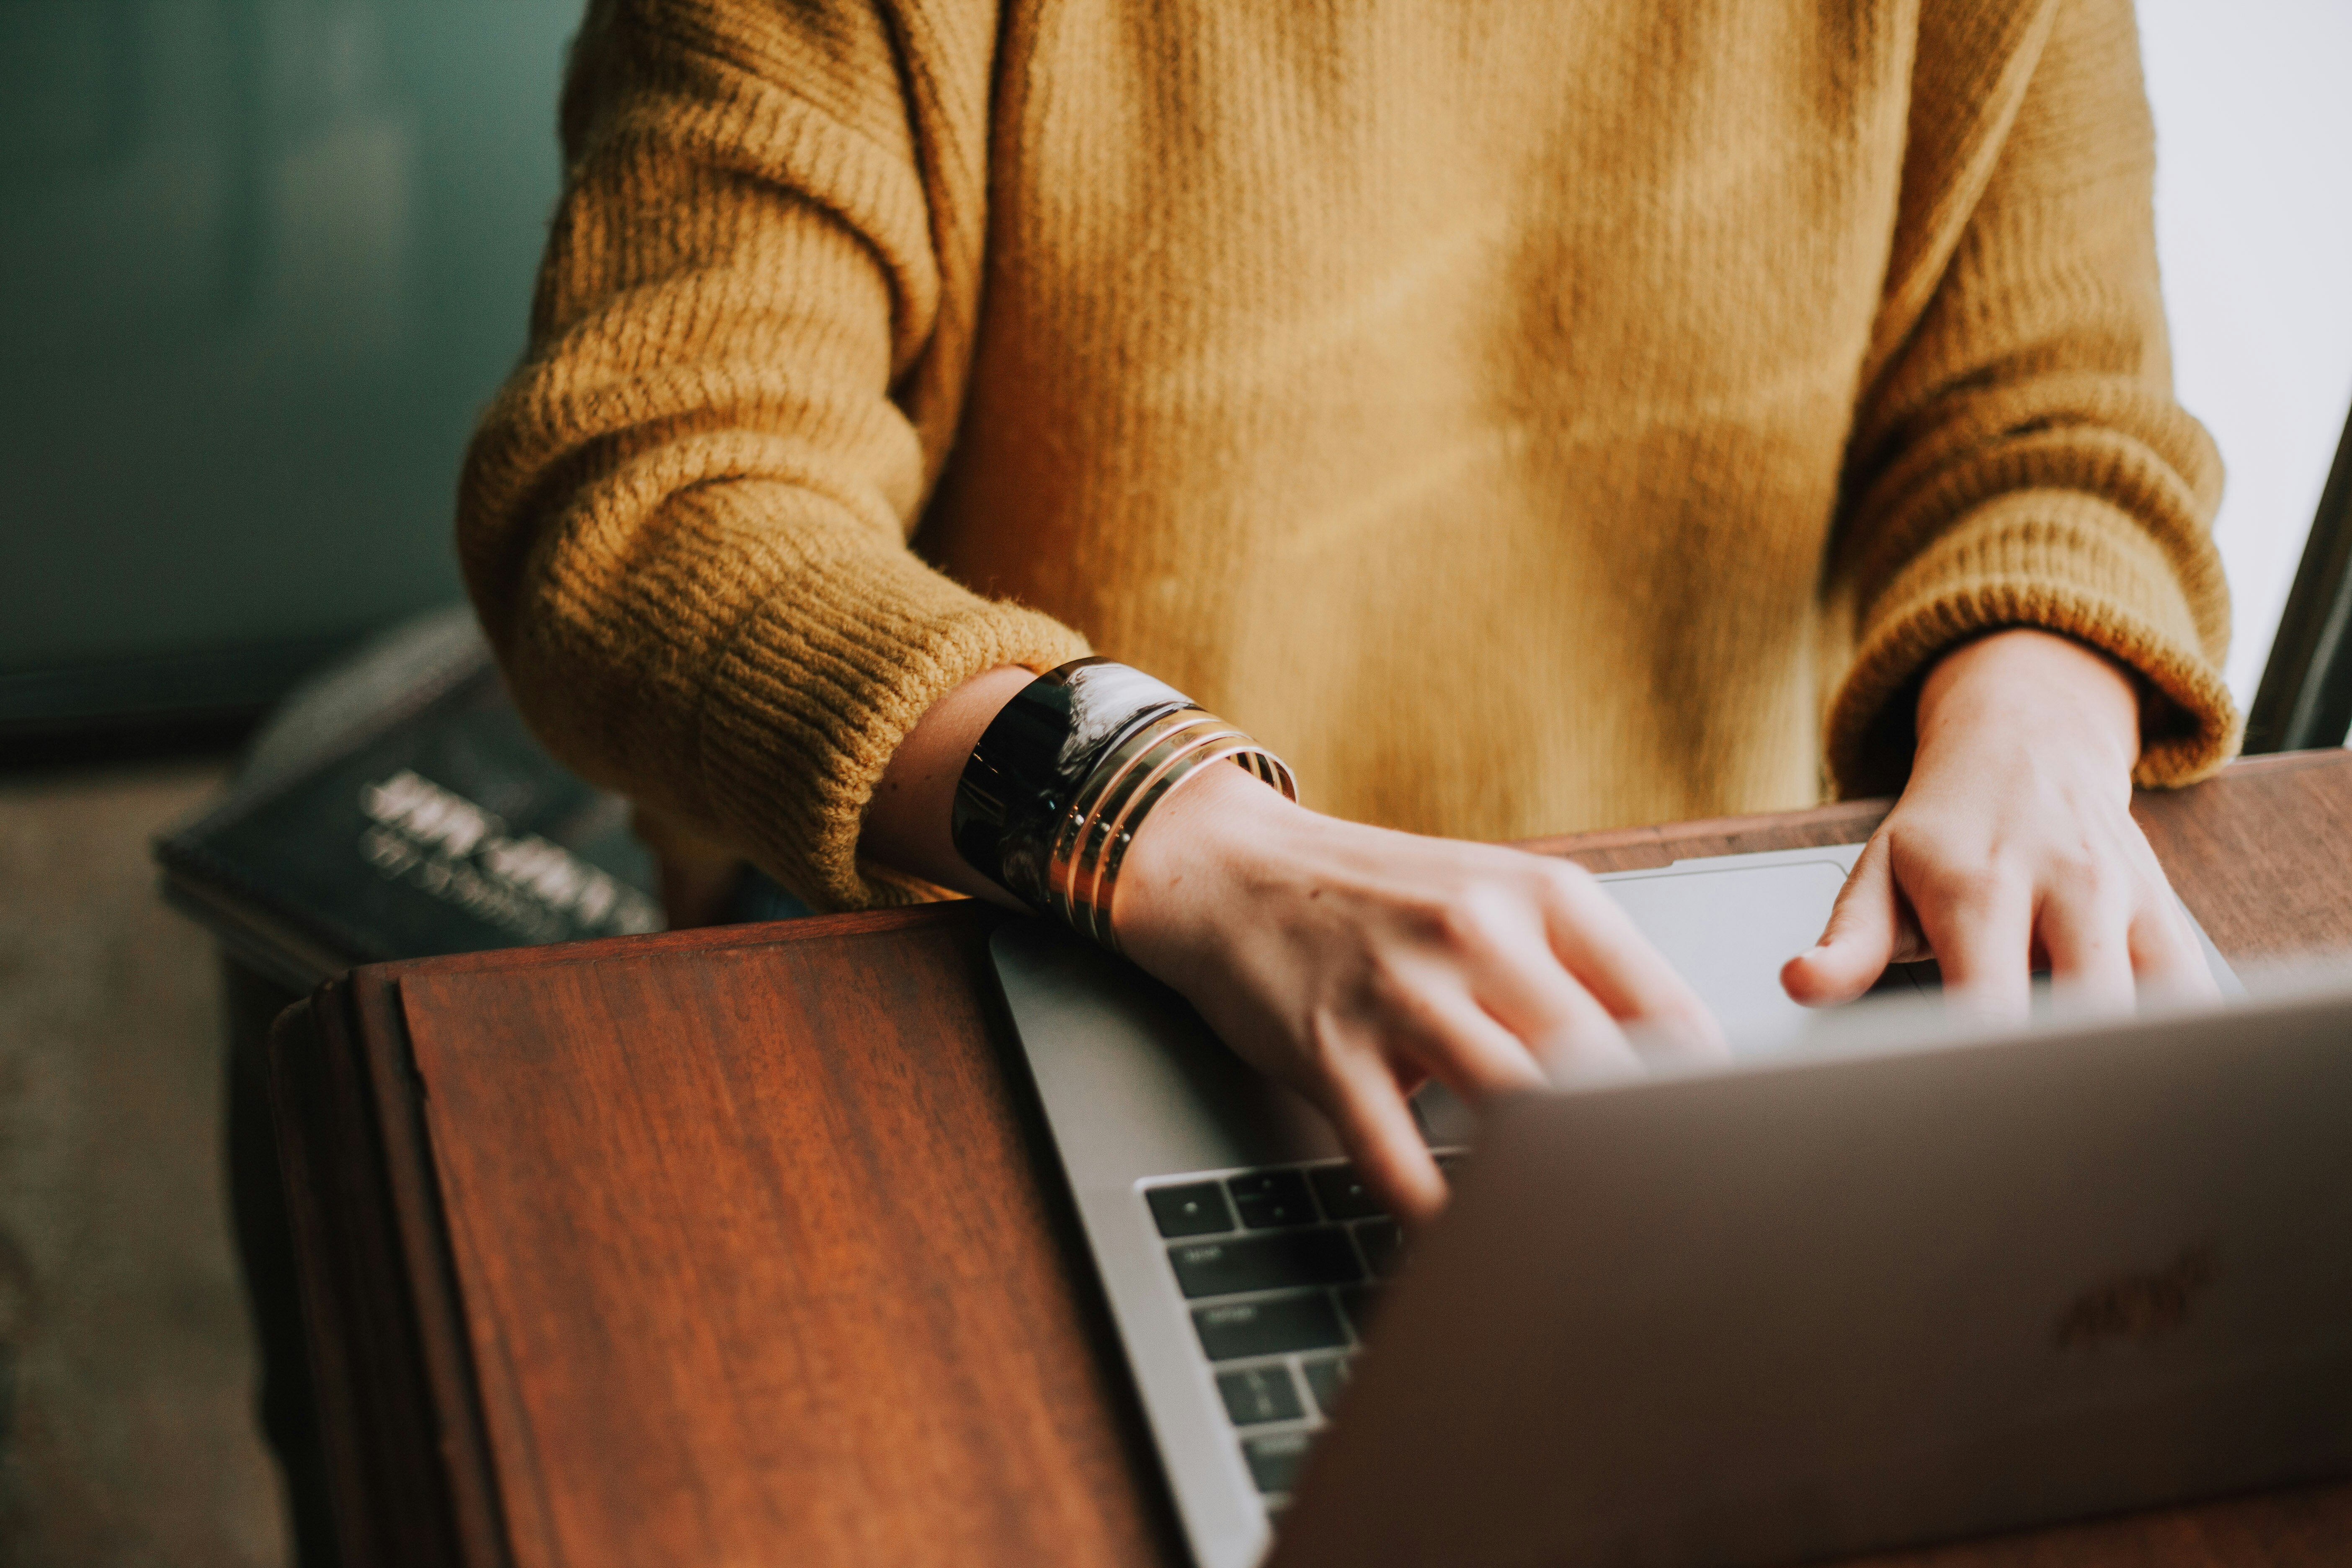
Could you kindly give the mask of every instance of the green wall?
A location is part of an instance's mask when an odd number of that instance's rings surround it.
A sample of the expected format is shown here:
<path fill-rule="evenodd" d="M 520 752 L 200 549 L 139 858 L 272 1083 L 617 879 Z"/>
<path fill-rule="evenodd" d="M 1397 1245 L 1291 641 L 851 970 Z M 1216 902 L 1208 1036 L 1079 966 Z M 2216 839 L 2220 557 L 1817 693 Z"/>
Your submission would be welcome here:
<path fill-rule="evenodd" d="M 0 4 L 0 672 L 344 635 L 459 595 L 449 536 L 455 475 L 472 416 L 515 360 L 558 172 L 553 109 L 562 55 L 581 0 L 6 0 Z"/>

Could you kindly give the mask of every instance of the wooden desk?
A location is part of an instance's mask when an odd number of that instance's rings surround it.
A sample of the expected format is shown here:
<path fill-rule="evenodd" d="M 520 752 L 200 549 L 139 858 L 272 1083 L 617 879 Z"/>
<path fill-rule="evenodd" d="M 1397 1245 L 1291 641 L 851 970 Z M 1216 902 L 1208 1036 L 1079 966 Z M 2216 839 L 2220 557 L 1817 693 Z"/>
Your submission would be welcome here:
<path fill-rule="evenodd" d="M 988 910 L 964 904 L 379 966 L 328 986 L 280 1024 L 274 1044 L 276 1090 L 341 1521 L 352 1562 L 535 1568 L 881 1563 L 1053 1568 L 1186 1562 L 1151 1449 L 987 968 Z M 2181 891 L 2233 960 L 2352 945 L 2352 755 L 2338 752 L 2257 760 L 2188 794 L 2142 799 L 2140 816 Z M 2340 1564 L 2352 1560 L 2352 1484 L 2335 1484 L 1870 1560 L 1878 1566 Z M 1864 803 L 1793 815 L 1588 836 L 1539 846 L 1602 870 L 1657 865 L 1678 857 L 1859 841 L 1885 808 Z"/>

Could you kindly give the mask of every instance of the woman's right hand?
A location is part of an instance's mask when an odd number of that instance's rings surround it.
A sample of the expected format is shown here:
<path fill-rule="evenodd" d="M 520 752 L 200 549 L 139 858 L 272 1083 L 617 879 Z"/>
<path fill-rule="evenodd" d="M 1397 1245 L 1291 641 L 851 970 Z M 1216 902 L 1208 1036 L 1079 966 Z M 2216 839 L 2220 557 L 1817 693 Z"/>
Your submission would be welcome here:
<path fill-rule="evenodd" d="M 1375 1197 L 1409 1222 L 1431 1217 L 1444 1203 L 1445 1184 L 1420 1136 L 1406 1097 L 1433 1076 L 1471 1103 L 1558 1075 L 1635 1066 L 1623 1026 L 1649 1025 L 1683 1047 L 1721 1052 L 1721 1033 L 1700 1002 L 1588 874 L 1570 864 L 1493 846 L 1419 837 L 1333 819 L 1296 805 L 1236 766 L 1203 767 L 1160 801 L 1135 833 L 1116 887 L 1112 920 L 1128 956 L 1187 996 L 1236 1053 L 1305 1093 L 1329 1117 Z M 1018 900 L 961 860 L 950 837 L 950 805 L 960 773 L 986 726 L 1034 676 L 1003 666 L 968 679 L 929 709 L 895 752 L 866 814 L 862 852 L 897 869 L 1018 909 Z"/>
<path fill-rule="evenodd" d="M 1425 1220 L 1444 1205 L 1446 1186 L 1418 1131 L 1406 1098 L 1432 1076 L 1471 1103 L 1560 1074 L 1634 1065 L 1624 1025 L 1650 1025 L 1684 1045 L 1720 1053 L 1721 1033 L 1706 1007 L 1589 874 L 1571 864 L 1494 846 L 1426 837 L 1341 821 L 1295 805 L 1235 767 L 1205 768 L 1161 803 L 1136 833 L 1118 881 L 1112 915 L 1124 950 L 1138 964 L 1185 994 L 1235 1052 L 1304 1093 L 1327 1113 L 1373 1194 L 1402 1218 Z"/>

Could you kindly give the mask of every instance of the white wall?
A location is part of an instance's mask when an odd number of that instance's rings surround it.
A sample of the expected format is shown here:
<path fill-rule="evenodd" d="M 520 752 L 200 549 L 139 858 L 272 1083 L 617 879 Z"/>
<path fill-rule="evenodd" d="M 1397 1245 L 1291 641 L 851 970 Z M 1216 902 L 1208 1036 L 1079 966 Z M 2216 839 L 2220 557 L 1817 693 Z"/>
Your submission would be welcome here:
<path fill-rule="evenodd" d="M 2352 398 L 2352 0 L 2139 0 L 2144 57 L 2158 133 L 2157 235 L 2173 334 L 2179 396 L 2212 433 L 2230 468 L 2216 531 L 2234 597 L 2236 629 L 2227 674 L 2242 702 L 2251 700 Z"/>

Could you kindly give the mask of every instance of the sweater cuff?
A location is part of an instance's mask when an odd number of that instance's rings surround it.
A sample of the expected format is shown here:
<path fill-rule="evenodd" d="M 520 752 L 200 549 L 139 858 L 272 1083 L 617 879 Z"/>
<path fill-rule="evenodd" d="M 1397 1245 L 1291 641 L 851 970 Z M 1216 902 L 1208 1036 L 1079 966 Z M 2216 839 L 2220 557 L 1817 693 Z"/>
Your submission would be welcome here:
<path fill-rule="evenodd" d="M 2012 494 L 1986 505 L 1924 550 L 1874 596 L 1859 628 L 1856 655 L 1830 707 L 1826 726 L 1829 769 L 1842 796 L 1894 793 L 1907 776 L 1916 737 L 1914 710 L 1920 681 L 1936 660 L 1957 645 L 1989 631 L 2032 626 L 2065 636 L 2105 652 L 2138 674 L 2142 687 L 2142 750 L 2133 778 L 2142 786 L 2168 787 L 2192 783 L 2218 769 L 2237 752 L 2242 722 L 2218 668 L 2226 639 L 2226 590 L 2216 578 L 2192 602 L 2177 561 L 2152 537 L 2107 502 L 2081 493 L 2039 491 Z"/>
<path fill-rule="evenodd" d="M 862 859 L 856 850 L 866 808 L 891 757 L 923 713 L 967 679 L 1007 664 L 1043 671 L 1090 652 L 1084 637 L 1041 613 L 974 595 L 902 551 L 845 552 L 820 571 L 796 574 L 788 593 L 767 598 L 745 617 L 717 660 L 702 702 L 702 763 L 711 804 L 735 842 L 765 871 L 815 907 L 840 910 L 887 907 L 948 896 L 929 884 Z"/>

